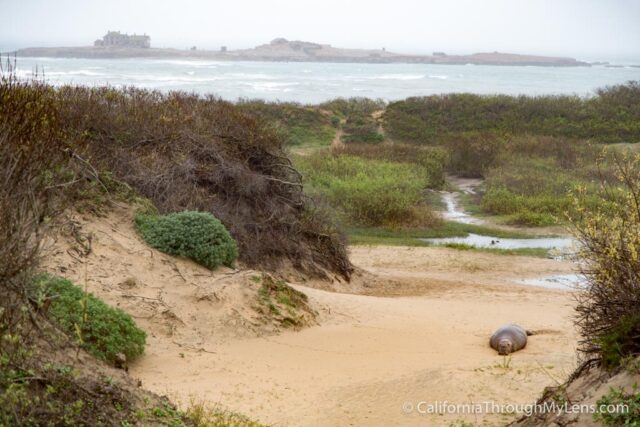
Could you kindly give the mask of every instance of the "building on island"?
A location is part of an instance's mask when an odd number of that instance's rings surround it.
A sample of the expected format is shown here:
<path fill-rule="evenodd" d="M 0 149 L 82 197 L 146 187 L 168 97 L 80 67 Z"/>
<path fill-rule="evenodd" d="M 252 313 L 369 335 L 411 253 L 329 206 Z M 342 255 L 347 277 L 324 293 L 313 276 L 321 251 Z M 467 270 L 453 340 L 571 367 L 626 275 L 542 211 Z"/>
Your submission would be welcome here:
<path fill-rule="evenodd" d="M 146 35 L 136 35 L 135 32 L 132 36 L 125 33 L 120 33 L 120 31 L 108 31 L 106 35 L 94 42 L 94 46 L 99 47 L 118 47 L 141 48 L 150 48 L 150 36 Z"/>

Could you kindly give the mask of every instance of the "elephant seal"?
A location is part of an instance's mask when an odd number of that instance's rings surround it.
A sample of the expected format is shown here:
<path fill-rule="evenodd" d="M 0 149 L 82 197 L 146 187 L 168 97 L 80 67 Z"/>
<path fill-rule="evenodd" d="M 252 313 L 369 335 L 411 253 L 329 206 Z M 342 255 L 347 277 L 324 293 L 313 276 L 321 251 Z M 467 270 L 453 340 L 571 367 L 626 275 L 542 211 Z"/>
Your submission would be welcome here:
<path fill-rule="evenodd" d="M 527 343 L 527 336 L 533 334 L 530 332 L 525 330 L 519 326 L 514 324 L 509 324 L 501 327 L 490 337 L 490 345 L 493 349 L 497 350 L 500 355 L 507 355 L 525 347 Z"/>

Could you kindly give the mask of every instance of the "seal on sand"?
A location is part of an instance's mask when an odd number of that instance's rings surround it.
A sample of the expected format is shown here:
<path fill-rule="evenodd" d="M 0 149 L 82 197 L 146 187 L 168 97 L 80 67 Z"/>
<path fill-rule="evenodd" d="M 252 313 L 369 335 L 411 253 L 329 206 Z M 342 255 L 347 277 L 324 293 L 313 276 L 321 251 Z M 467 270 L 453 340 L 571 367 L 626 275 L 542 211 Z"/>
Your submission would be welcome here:
<path fill-rule="evenodd" d="M 527 342 L 527 336 L 532 334 L 515 324 L 510 324 L 501 327 L 490 337 L 490 345 L 493 349 L 497 350 L 500 355 L 507 355 L 525 347 Z"/>

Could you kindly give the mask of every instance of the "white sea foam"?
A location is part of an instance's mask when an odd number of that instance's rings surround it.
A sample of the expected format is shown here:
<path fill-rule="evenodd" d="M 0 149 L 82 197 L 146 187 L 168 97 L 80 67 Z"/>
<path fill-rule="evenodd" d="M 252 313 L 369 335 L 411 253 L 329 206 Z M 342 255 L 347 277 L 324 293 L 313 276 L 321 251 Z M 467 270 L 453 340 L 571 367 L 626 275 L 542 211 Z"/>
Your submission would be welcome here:
<path fill-rule="evenodd" d="M 444 75 L 429 75 L 428 77 L 432 79 L 435 79 L 444 80 L 448 79 L 448 76 Z"/>
<path fill-rule="evenodd" d="M 367 79 L 374 80 L 417 80 L 426 78 L 424 74 L 386 74 L 382 75 L 367 77 Z"/>
<path fill-rule="evenodd" d="M 297 86 L 301 83 L 293 82 L 243 82 L 242 85 L 251 87 L 254 90 L 258 92 L 289 92 L 293 91 L 292 86 Z"/>
<path fill-rule="evenodd" d="M 227 63 L 222 63 L 218 61 L 194 60 L 152 60 L 152 62 L 156 63 L 183 66 L 191 67 L 208 68 L 216 68 L 219 66 L 227 65 Z"/>
<path fill-rule="evenodd" d="M 223 76 L 216 75 L 204 76 L 196 76 L 187 72 L 183 74 L 166 74 L 162 75 L 152 74 L 123 74 L 115 76 L 124 80 L 141 81 L 164 82 L 175 82 L 173 81 L 182 82 L 203 83 L 224 80 Z"/>
<path fill-rule="evenodd" d="M 85 76 L 92 77 L 105 76 L 105 74 L 94 71 L 90 69 L 80 69 L 82 70 L 60 71 L 45 71 L 45 76 L 56 77 L 61 76 L 59 77 L 70 76 Z"/>

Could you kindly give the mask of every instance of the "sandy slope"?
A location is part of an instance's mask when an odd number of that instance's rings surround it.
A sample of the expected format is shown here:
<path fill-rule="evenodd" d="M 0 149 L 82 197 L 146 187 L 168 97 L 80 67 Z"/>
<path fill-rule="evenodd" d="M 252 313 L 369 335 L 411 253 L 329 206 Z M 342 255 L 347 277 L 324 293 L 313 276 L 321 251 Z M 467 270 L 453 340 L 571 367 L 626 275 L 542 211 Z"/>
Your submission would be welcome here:
<path fill-rule="evenodd" d="M 252 279 L 257 272 L 223 270 L 212 273 L 188 261 L 174 259 L 147 248 L 132 230 L 130 210 L 118 209 L 103 219 L 76 220 L 83 231 L 93 233 L 93 253 L 81 260 L 69 250 L 72 239 L 60 237 L 48 262 L 49 269 L 83 283 L 86 269 L 87 287 L 107 301 L 131 313 L 150 334 L 146 355 L 131 367 L 131 375 L 142 380 L 143 386 L 187 403 L 191 398 L 213 402 L 275 425 L 291 426 L 394 425 L 445 425 L 463 418 L 478 424 L 497 425 L 516 417 L 512 415 L 467 416 L 403 414 L 402 402 L 445 400 L 460 403 L 494 400 L 498 403 L 526 403 L 535 400 L 545 386 L 561 380 L 574 368 L 576 336 L 571 325 L 571 293 L 513 285 L 514 278 L 570 272 L 571 264 L 542 259 L 504 256 L 436 248 L 358 247 L 352 249 L 352 261 L 364 270 L 348 288 L 349 294 L 317 289 L 328 284 L 310 283 L 295 286 L 308 295 L 319 314 L 319 325 L 304 330 L 278 332 L 276 327 L 260 318 L 254 311 L 256 286 Z M 488 338 L 495 328 L 506 322 L 517 322 L 529 329 L 546 331 L 530 338 L 528 347 L 506 361 L 487 346 Z"/>

